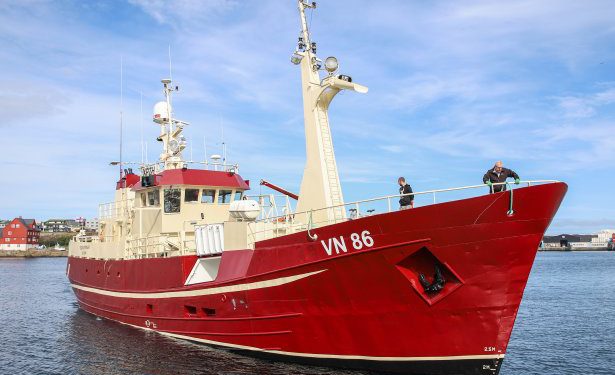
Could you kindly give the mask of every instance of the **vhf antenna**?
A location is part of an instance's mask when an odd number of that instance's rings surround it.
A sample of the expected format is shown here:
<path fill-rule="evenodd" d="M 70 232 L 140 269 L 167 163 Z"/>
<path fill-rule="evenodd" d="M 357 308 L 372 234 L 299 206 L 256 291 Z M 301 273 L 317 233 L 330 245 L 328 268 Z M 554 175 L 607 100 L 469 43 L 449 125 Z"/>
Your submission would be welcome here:
<path fill-rule="evenodd" d="M 120 184 L 123 174 L 122 151 L 123 147 L 122 143 L 123 139 L 123 56 L 121 56 L 120 73 L 120 135 L 119 154 L 119 158 L 120 180 Z"/>
<path fill-rule="evenodd" d="M 171 80 L 172 82 L 172 67 L 171 50 L 171 46 L 169 43 L 168 49 L 169 67 L 169 77 Z"/>
<path fill-rule="evenodd" d="M 144 164 L 145 160 L 144 142 L 144 138 L 143 117 L 143 94 L 141 90 L 140 93 L 140 110 L 141 114 L 140 118 L 141 136 L 141 164 Z"/>
<path fill-rule="evenodd" d="M 224 125 L 222 115 L 220 118 L 221 128 L 221 132 L 222 150 L 222 157 L 223 155 L 222 162 L 223 160 L 222 164 L 224 165 L 226 161 L 226 145 L 224 137 Z"/>

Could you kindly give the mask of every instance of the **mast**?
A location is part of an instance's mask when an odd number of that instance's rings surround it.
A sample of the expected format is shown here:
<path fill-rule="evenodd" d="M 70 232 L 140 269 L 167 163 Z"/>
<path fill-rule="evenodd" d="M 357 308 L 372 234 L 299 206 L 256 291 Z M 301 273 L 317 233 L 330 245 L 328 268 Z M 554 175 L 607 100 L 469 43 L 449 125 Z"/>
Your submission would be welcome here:
<path fill-rule="evenodd" d="M 123 56 L 121 57 L 120 72 L 120 129 L 119 152 L 119 156 L 120 184 L 123 176 L 123 159 L 122 161 L 123 153 Z"/>
<path fill-rule="evenodd" d="M 141 90 L 140 92 L 140 125 L 141 145 L 141 164 L 143 165 L 145 162 L 144 140 L 143 116 L 143 95 Z"/>
<path fill-rule="evenodd" d="M 331 57 L 326 59 L 324 69 L 322 61 L 316 55 L 316 43 L 312 41 L 306 20 L 305 9 L 316 9 L 316 2 L 307 3 L 303 0 L 298 0 L 298 5 L 301 27 L 297 48 L 291 57 L 291 63 L 300 66 L 301 71 L 305 134 L 306 142 L 306 161 L 296 211 L 298 212 L 314 210 L 327 207 L 344 205 L 343 196 L 334 151 L 329 122 L 328 109 L 332 100 L 339 91 L 347 89 L 363 93 L 367 92 L 367 87 L 352 83 L 352 78 L 345 76 L 334 76 L 338 69 L 337 58 Z M 313 212 L 312 222 L 317 224 L 340 220 L 347 216 L 344 207 L 338 207 L 333 209 Z M 326 70 L 327 74 L 321 81 L 319 71 Z"/>
<path fill-rule="evenodd" d="M 165 96 L 165 100 L 157 103 L 154 107 L 154 112 L 153 121 L 161 126 L 161 132 L 157 140 L 163 143 L 163 150 L 160 156 L 160 160 L 164 165 L 164 169 L 177 169 L 186 167 L 186 163 L 183 159 L 182 152 L 186 147 L 187 143 L 185 138 L 182 133 L 183 127 L 189 123 L 173 118 L 173 114 L 171 96 L 173 91 L 177 91 L 178 87 L 171 87 L 171 79 L 166 78 L 161 80 L 163 84 L 163 92 Z"/>

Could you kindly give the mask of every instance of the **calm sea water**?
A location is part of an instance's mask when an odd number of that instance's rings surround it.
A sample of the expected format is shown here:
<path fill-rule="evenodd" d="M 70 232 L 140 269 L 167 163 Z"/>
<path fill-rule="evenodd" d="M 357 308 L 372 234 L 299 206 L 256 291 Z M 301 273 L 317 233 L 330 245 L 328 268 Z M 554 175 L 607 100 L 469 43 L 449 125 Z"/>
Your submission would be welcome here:
<path fill-rule="evenodd" d="M 360 372 L 341 371 L 258 360 L 166 337 L 97 318 L 79 310 L 64 274 L 66 259 L 0 259 L 0 373 L 5 374 L 296 374 L 364 374 Z M 615 252 L 589 252 L 585 253 L 539 253 L 526 290 L 501 375 L 546 374 L 615 374 Z"/>

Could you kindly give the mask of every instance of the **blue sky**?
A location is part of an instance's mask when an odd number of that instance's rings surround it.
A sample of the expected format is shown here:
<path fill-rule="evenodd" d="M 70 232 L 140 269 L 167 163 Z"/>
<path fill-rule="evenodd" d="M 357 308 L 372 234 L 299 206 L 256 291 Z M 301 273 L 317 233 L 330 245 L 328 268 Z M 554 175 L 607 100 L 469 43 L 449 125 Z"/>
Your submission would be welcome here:
<path fill-rule="evenodd" d="M 415 191 L 477 184 L 493 162 L 500 159 L 526 179 L 559 179 L 570 184 L 569 192 L 549 232 L 590 232 L 614 226 L 615 188 L 613 173 L 615 162 L 615 6 L 612 1 L 342 1 L 322 0 L 309 19 L 320 57 L 337 55 L 342 72 L 370 88 L 368 95 L 345 93 L 336 98 L 329 112 L 345 199 L 349 201 L 396 193 L 396 177 L 406 175 Z M 172 48 L 173 78 L 181 88 L 175 99 L 176 116 L 193 124 L 185 131 L 196 159 L 202 159 L 204 139 L 209 153 L 219 152 L 222 126 L 228 146 L 228 158 L 240 164 L 241 175 L 255 183 L 262 177 L 298 192 L 304 161 L 304 148 L 299 70 L 289 62 L 299 29 L 295 0 L 241 1 L 24 1 L 0 1 L 0 64 L 3 80 L 0 93 L 3 169 L 0 179 L 0 219 L 21 216 L 37 218 L 95 216 L 98 203 L 111 201 L 117 170 L 107 164 L 118 157 L 120 60 L 124 59 L 124 159 L 139 161 L 142 123 L 151 161 L 160 147 L 154 140 L 158 130 L 150 120 L 152 104 L 161 99 L 160 79 L 168 76 L 168 45 Z"/>

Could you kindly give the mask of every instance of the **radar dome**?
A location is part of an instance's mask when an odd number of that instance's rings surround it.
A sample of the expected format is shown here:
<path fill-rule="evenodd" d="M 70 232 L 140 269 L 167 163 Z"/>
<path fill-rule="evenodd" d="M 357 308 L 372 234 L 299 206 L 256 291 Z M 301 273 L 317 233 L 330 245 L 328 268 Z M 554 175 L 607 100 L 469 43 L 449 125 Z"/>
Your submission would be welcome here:
<path fill-rule="evenodd" d="M 171 112 L 167 105 L 167 101 L 162 101 L 155 104 L 153 114 L 153 120 L 154 122 L 159 124 L 164 123 L 169 121 L 169 113 Z"/>

